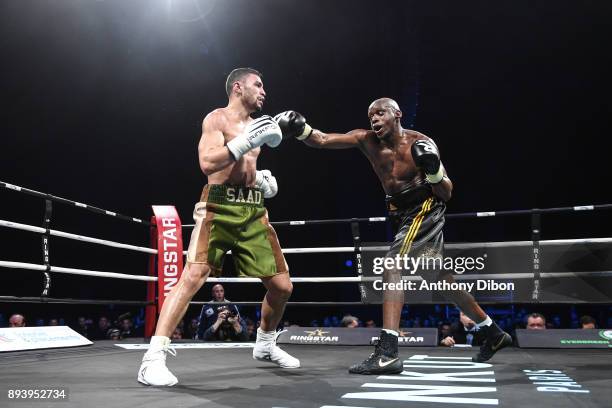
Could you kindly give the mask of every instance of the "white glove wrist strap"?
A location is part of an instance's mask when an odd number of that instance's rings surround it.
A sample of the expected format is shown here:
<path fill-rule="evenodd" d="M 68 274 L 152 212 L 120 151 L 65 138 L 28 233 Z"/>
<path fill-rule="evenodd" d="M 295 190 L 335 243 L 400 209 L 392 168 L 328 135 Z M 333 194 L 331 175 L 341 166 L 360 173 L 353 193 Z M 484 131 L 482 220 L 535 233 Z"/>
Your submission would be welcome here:
<path fill-rule="evenodd" d="M 301 141 L 306 139 L 312 134 L 313 130 L 311 126 L 307 124 L 305 124 L 304 130 L 301 135 L 297 136 L 296 138 Z"/>
<path fill-rule="evenodd" d="M 440 165 L 440 166 L 437 173 L 435 174 L 426 174 L 426 180 L 431 184 L 436 184 L 442 181 L 444 174 L 442 165 Z"/>

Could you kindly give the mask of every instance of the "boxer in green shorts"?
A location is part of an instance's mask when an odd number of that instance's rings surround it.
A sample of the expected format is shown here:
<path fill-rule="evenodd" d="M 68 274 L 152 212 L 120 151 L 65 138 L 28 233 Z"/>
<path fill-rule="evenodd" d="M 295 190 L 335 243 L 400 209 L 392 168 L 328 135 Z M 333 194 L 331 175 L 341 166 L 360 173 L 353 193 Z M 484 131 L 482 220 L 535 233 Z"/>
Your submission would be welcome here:
<path fill-rule="evenodd" d="M 250 68 L 238 68 L 231 72 L 226 81 L 226 90 L 229 101 L 226 107 L 213 110 L 204 118 L 198 152 L 200 168 L 209 180 L 194 210 L 195 226 L 188 249 L 187 262 L 180 279 L 165 299 L 149 349 L 144 356 L 138 374 L 138 381 L 145 385 L 160 386 L 173 386 L 179 381 L 166 367 L 166 354 L 172 351 L 169 338 L 186 312 L 190 301 L 210 275 L 219 276 L 225 255 L 230 249 L 239 274 L 260 278 L 267 290 L 261 309 L 261 320 L 253 353 L 253 359 L 272 362 L 283 368 L 298 368 L 301 362 L 276 346 L 276 329 L 282 317 L 286 303 L 292 292 L 292 285 L 285 260 L 273 227 L 269 224 L 267 212 L 263 204 L 264 198 L 274 197 L 278 191 L 276 180 L 268 170 L 256 171 L 256 162 L 262 146 L 277 147 L 282 140 L 281 126 L 267 114 L 254 120 L 249 115 L 261 111 L 266 95 L 260 73 Z"/>

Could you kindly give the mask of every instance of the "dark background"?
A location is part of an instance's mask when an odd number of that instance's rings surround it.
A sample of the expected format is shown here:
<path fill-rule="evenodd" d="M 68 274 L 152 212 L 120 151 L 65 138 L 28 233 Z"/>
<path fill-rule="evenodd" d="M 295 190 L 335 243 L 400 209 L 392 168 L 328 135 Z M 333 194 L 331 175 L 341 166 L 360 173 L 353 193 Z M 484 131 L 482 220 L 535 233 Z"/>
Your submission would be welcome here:
<path fill-rule="evenodd" d="M 0 58 L 3 108 L 0 112 L 0 180 L 145 219 L 151 216 L 150 204 L 175 204 L 184 223 L 190 223 L 191 212 L 205 179 L 198 166 L 196 151 L 203 115 L 226 104 L 225 77 L 235 67 L 250 66 L 262 71 L 268 97 L 263 111 L 271 115 L 290 108 L 302 112 L 313 126 L 331 132 L 367 127 L 367 107 L 372 100 L 386 95 L 398 101 L 404 114 L 403 124 L 435 139 L 455 188 L 449 213 L 612 203 L 608 143 L 612 125 L 612 58 L 610 52 L 612 5 L 605 1 L 471 2 L 237 0 L 65 1 L 4 1 L 0 3 Z M 272 220 L 385 216 L 384 194 L 367 160 L 357 150 L 319 151 L 289 140 L 274 150 L 264 148 L 257 167 L 270 169 L 278 180 L 281 193 L 267 204 Z M 139 274 L 145 274 L 147 256 L 55 238 L 52 242 L 52 265 Z M 52 228 L 146 246 L 147 228 L 56 204 Z M 488 241 L 530 239 L 529 218 L 515 217 L 502 219 L 448 220 L 446 234 L 448 241 Z M 55 275 L 52 296 L 143 299 L 143 283 Z M 610 212 L 544 216 L 543 239 L 610 236 Z M 345 245 L 352 243 L 349 227 L 278 227 L 281 244 L 286 247 Z M 287 255 L 294 276 L 354 276 L 343 255 Z M 0 259 L 41 263 L 39 235 L 4 229 L 0 230 Z M 40 225 L 44 208 L 42 200 L 2 189 L 0 199 L 3 219 Z M 39 295 L 41 278 L 39 272 L 2 269 L 1 295 Z M 295 289 L 294 300 L 356 299 L 356 288 L 335 292 L 307 285 Z M 229 285 L 227 297 L 234 300 L 257 300 L 263 293 L 258 284 L 241 290 Z M 363 226 L 364 241 L 389 238 L 385 226 Z M 209 288 L 195 298 L 209 299 Z"/>

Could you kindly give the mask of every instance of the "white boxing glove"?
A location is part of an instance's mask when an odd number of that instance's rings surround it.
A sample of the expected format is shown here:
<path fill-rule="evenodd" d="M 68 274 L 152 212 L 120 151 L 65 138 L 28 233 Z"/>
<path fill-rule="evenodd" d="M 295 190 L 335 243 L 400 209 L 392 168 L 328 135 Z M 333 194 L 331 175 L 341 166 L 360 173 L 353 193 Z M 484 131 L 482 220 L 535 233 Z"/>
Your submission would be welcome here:
<path fill-rule="evenodd" d="M 278 146 L 282 140 L 282 132 L 278 124 L 269 115 L 264 115 L 248 124 L 244 133 L 236 137 L 227 143 L 227 147 L 235 159 L 238 160 L 247 152 L 253 149 L 262 146 L 264 143 L 273 148 Z"/>
<path fill-rule="evenodd" d="M 269 170 L 263 170 L 259 171 L 256 171 L 256 177 L 255 186 L 263 192 L 265 198 L 271 198 L 277 195 L 278 191 L 278 185 L 276 179 Z"/>

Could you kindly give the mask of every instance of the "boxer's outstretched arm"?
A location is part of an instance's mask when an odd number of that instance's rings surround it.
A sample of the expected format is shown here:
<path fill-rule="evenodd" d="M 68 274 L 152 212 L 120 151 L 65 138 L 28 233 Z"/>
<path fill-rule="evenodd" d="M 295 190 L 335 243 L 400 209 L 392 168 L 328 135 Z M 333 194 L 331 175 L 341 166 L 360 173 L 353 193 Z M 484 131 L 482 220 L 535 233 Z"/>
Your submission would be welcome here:
<path fill-rule="evenodd" d="M 213 112 L 206 117 L 202 124 L 202 135 L 198 147 L 199 163 L 202 171 L 207 176 L 221 170 L 235 162 L 234 157 L 225 145 L 225 138 L 221 129 L 222 119 Z"/>
<path fill-rule="evenodd" d="M 353 130 L 345 134 L 333 133 L 325 133 L 315 129 L 309 137 L 303 140 L 306 145 L 317 148 L 336 149 L 345 149 L 349 148 L 362 147 L 362 144 L 367 132 L 366 130 L 360 129 Z"/>

